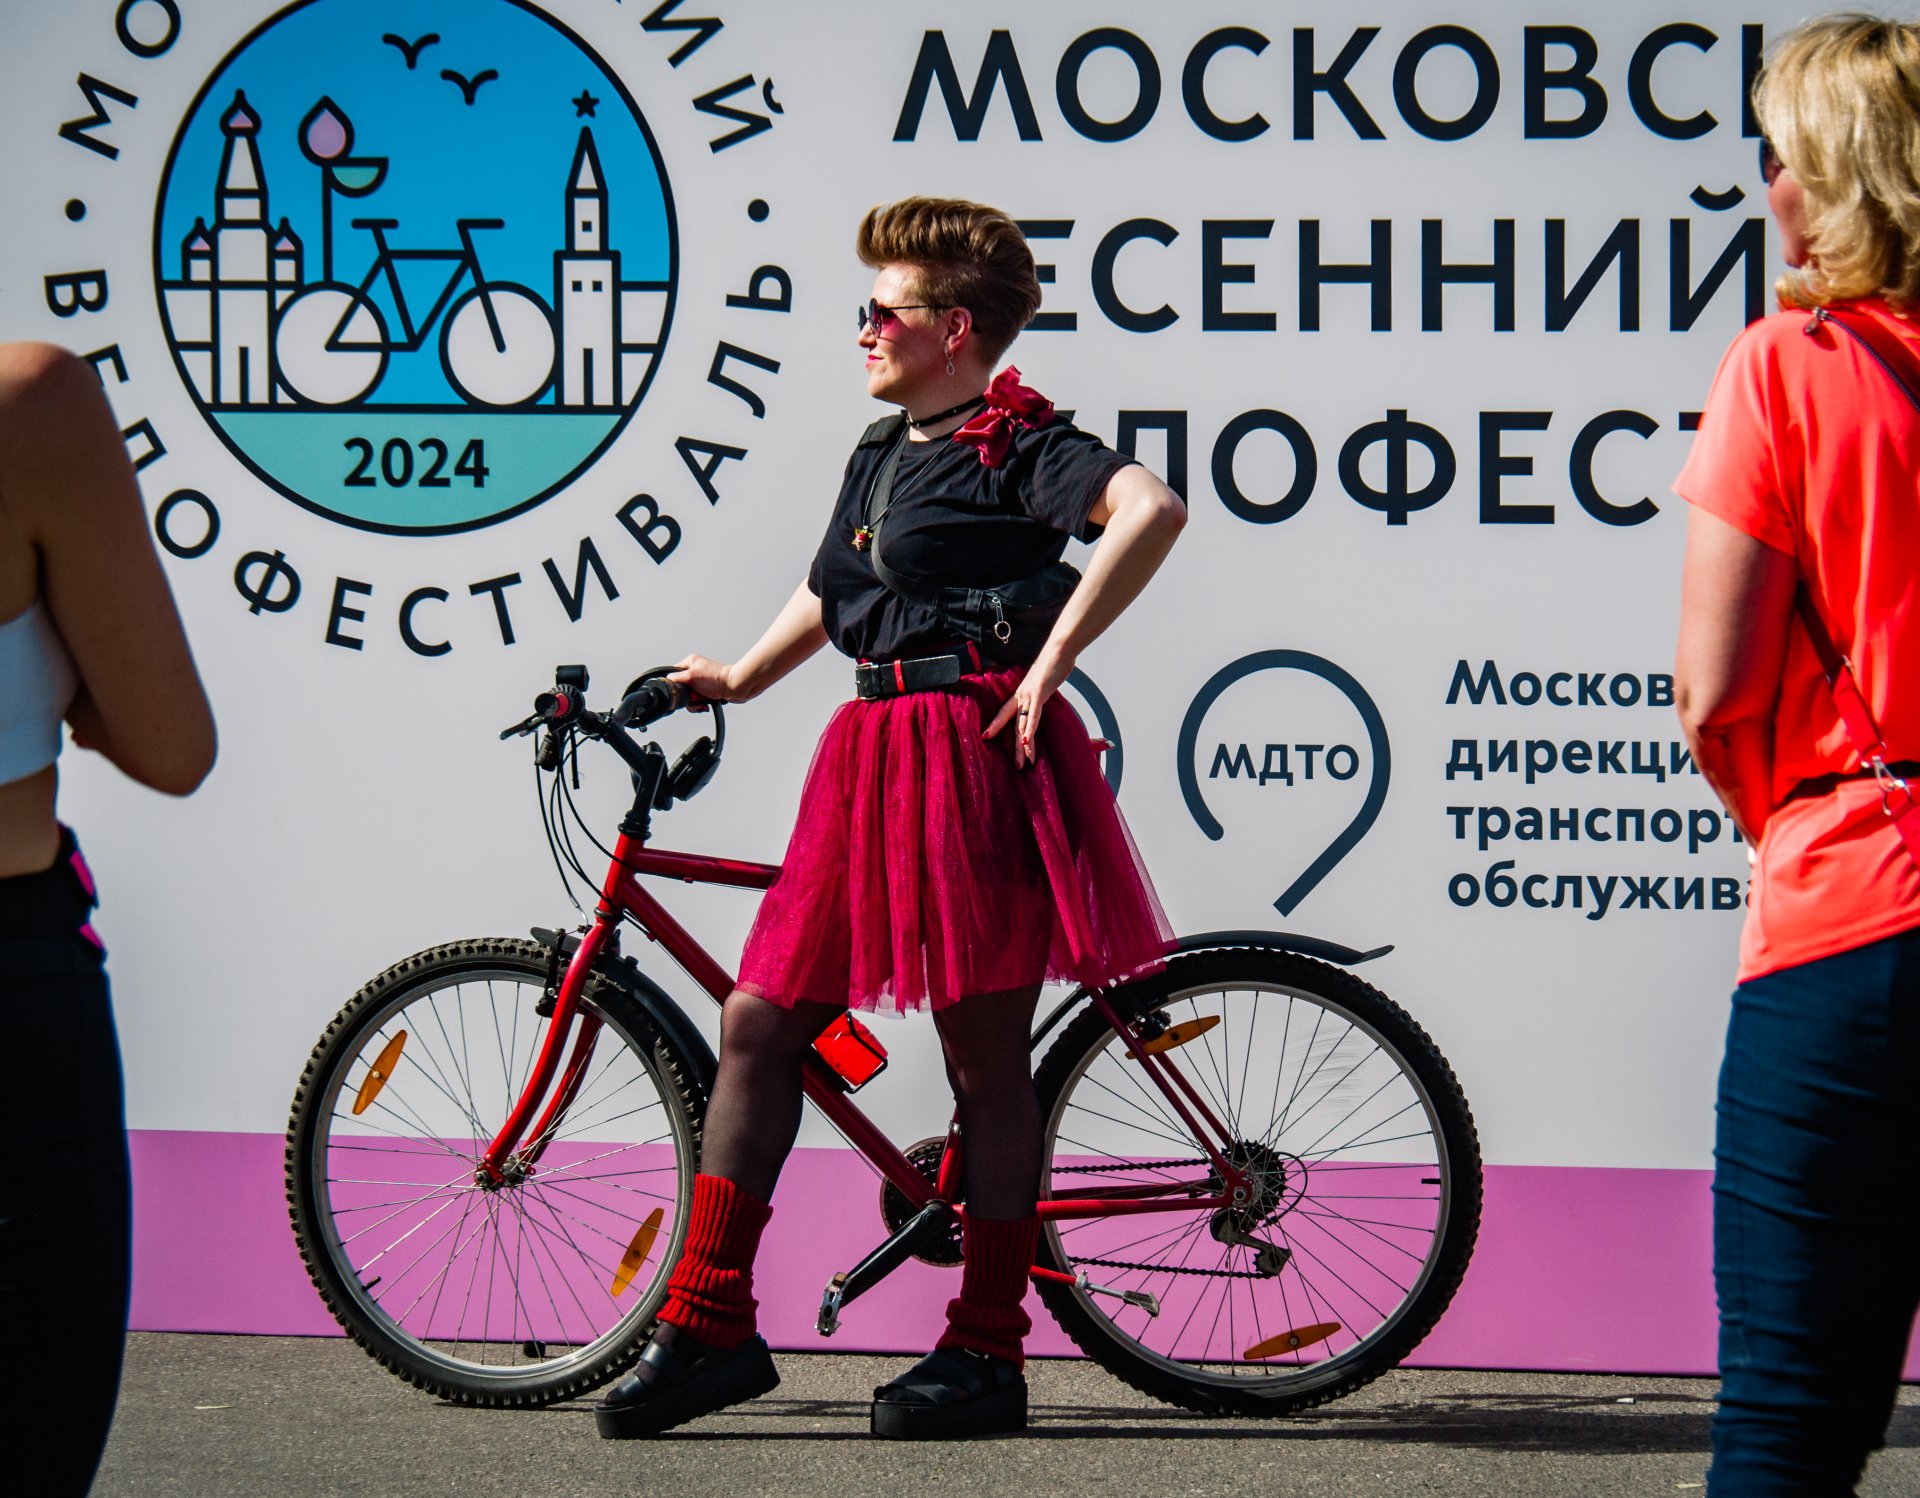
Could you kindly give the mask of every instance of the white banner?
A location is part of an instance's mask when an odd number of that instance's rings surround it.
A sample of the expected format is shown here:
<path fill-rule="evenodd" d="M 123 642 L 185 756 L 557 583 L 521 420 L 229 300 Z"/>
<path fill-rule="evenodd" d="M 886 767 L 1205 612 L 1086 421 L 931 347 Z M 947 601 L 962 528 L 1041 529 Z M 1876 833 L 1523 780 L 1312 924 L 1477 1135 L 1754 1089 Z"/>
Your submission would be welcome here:
<path fill-rule="evenodd" d="M 10 0 L 0 64 L 10 146 L 0 167 L 0 335 L 60 341 L 94 360 L 122 424 L 222 730 L 219 768 L 194 799 L 167 804 L 69 751 L 62 800 L 100 869 L 135 1127 L 273 1134 L 320 1028 L 363 980 L 426 944 L 576 920 L 545 854 L 525 741 L 496 741 L 565 660 L 588 663 L 601 704 L 644 666 L 745 650 L 807 568 L 853 440 L 872 418 L 851 316 L 872 278 L 851 253 L 864 209 L 915 192 L 979 198 L 1028 224 L 1047 308 L 1009 355 L 1030 383 L 1184 490 L 1192 523 L 1153 587 L 1080 662 L 1121 748 L 1121 801 L 1177 928 L 1276 927 L 1395 952 L 1362 970 L 1425 1024 L 1461 1075 L 1494 1164 L 1705 1167 L 1713 1076 L 1745 885 L 1744 853 L 1685 754 L 1668 701 L 1683 507 L 1668 491 L 1721 349 L 1771 302 L 1772 248 L 1742 101 L 1763 36 L 1798 17 L 1783 3 L 1403 7 L 1071 4 L 1032 7 L 504 0 L 95 0 L 56 7 Z M 658 826 L 664 846 L 776 861 L 814 736 L 849 686 L 846 662 L 825 655 L 734 717 L 727 764 L 705 795 Z M 881 1124 L 910 1139 L 945 1122 L 929 1026 L 885 1027 L 898 1074 L 871 1095 Z M 670 888 L 667 903 L 730 965 L 753 912 L 749 894 Z M 610 839 L 627 777 L 610 755 L 588 756 L 582 805 Z M 640 959 L 712 1033 L 713 1007 L 653 952 Z"/>

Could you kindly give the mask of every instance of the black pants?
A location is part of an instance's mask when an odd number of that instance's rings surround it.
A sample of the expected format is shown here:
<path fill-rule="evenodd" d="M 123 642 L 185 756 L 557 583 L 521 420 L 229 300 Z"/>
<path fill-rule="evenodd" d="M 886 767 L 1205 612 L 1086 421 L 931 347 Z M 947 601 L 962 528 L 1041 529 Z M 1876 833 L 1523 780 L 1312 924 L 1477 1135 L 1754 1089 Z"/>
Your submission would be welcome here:
<path fill-rule="evenodd" d="M 101 948 L 86 922 L 93 896 L 70 832 L 53 867 L 42 873 L 0 880 L 0 1013 L 7 1020 L 0 1055 L 0 1329 L 9 1368 L 0 1402 L 0 1426 L 9 1463 L 41 1474 L 34 1491 L 54 1496 L 86 1493 L 106 1442 L 120 1380 L 130 1282 L 130 1187 L 119 1057 Z"/>

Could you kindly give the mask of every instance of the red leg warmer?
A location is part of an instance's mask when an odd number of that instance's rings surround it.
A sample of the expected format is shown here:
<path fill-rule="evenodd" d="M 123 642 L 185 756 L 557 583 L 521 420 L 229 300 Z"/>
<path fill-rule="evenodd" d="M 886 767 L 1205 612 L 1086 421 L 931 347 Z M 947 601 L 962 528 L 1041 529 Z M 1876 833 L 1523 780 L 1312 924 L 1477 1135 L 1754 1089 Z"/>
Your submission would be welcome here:
<path fill-rule="evenodd" d="M 948 1325 L 937 1346 L 956 1347 L 1024 1364 L 1022 1343 L 1032 1324 L 1023 1306 L 1039 1230 L 1037 1216 L 1011 1220 L 982 1219 L 968 1214 L 963 1225 L 964 1261 L 961 1294 L 947 1306 Z"/>
<path fill-rule="evenodd" d="M 699 1341 L 721 1349 L 733 1348 L 755 1333 L 757 1303 L 752 1294 L 752 1265 L 771 1209 L 725 1178 L 700 1174 L 695 1179 L 686 1247 L 668 1282 L 668 1297 L 658 1317 Z"/>

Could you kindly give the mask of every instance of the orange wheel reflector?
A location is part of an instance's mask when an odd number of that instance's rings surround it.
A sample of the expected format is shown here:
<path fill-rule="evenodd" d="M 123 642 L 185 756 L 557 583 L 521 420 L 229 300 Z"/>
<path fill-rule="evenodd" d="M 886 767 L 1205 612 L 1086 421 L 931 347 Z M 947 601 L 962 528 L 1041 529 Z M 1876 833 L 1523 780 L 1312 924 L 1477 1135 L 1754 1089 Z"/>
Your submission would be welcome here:
<path fill-rule="evenodd" d="M 663 1209 L 656 1206 L 638 1229 L 627 1249 L 613 1277 L 611 1292 L 617 1298 L 629 1287 L 637 1273 L 645 1264 L 658 1235 L 663 1218 Z"/>
<path fill-rule="evenodd" d="M 1247 1349 L 1243 1355 L 1245 1361 L 1259 1361 L 1278 1354 L 1297 1350 L 1326 1340 L 1341 1329 L 1341 1323 L 1329 1322 L 1294 1329 L 1263 1341 Z"/>
<path fill-rule="evenodd" d="M 1158 1054 L 1181 1046 L 1206 1033 L 1220 1023 L 1220 1016 L 1206 1016 L 1172 1025 L 1158 1036 L 1143 1043 L 1142 1049 L 1149 1054 Z"/>
<path fill-rule="evenodd" d="M 359 1116 L 372 1104 L 391 1077 L 408 1037 L 407 1031 L 402 1030 L 384 1047 L 362 1083 L 352 1109 L 354 1115 Z"/>

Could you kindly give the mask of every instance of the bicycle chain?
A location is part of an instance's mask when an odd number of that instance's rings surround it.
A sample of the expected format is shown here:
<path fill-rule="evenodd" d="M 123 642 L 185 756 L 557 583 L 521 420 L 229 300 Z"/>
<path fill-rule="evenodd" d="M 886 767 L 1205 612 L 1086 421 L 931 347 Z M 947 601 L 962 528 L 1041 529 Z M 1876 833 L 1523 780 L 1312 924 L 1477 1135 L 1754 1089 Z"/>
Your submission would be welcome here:
<path fill-rule="evenodd" d="M 1254 1272 L 1177 1266 L 1143 1264 L 1127 1261 L 1075 1257 L 1072 1262 L 1077 1266 L 1114 1267 L 1152 1273 L 1206 1277 L 1253 1279 L 1271 1278 Z M 1086 1173 L 1107 1173 L 1207 1166 L 1209 1162 L 1202 1160 L 1136 1162 L 1099 1166 L 1073 1167 L 1056 1167 L 1053 1174 Z M 1274 1212 L 1254 1226 L 1264 1227 L 1280 1214 Z"/>
<path fill-rule="evenodd" d="M 1072 1261 L 1077 1266 L 1115 1267 L 1136 1270 L 1153 1274 L 1162 1273 L 1176 1275 L 1254 1279 L 1271 1278 L 1254 1272 L 1162 1265 L 1154 1265 L 1094 1258 L 1076 1258 Z"/>

